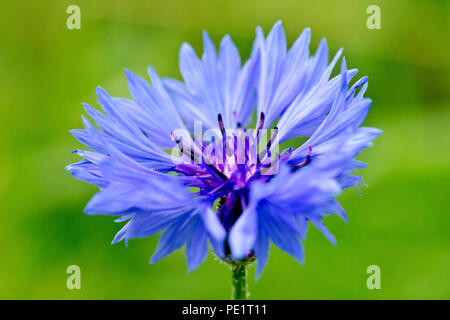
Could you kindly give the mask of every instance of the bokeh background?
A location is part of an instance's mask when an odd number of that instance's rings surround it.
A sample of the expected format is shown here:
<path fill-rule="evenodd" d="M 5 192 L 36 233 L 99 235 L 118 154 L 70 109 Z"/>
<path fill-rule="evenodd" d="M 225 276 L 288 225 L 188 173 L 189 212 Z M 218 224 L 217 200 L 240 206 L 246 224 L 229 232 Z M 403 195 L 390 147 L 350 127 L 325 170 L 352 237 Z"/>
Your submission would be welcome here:
<path fill-rule="evenodd" d="M 81 146 L 68 132 L 69 128 L 81 128 L 82 101 L 96 105 L 95 87 L 101 85 L 115 96 L 129 96 L 123 68 L 128 68 L 146 78 L 147 65 L 153 65 L 162 76 L 180 77 L 178 70 L 178 50 L 183 41 L 190 42 L 199 53 L 202 49 L 201 31 L 207 29 L 217 44 L 225 33 L 231 34 L 243 57 L 248 57 L 256 26 L 261 25 L 266 33 L 277 20 L 282 20 L 290 44 L 304 27 L 312 27 L 312 52 L 323 36 L 327 38 L 332 54 L 342 45 L 349 65 L 370 78 L 367 95 L 374 100 L 366 124 L 385 130 L 372 147 L 359 156 L 370 165 L 361 172 L 369 188 L 362 188 L 362 197 L 354 190 L 346 190 L 339 198 L 349 215 L 348 225 L 336 217 L 328 217 L 326 223 L 339 241 L 335 248 L 315 229 L 311 227 L 305 244 L 306 264 L 302 266 L 273 246 L 267 268 L 259 281 L 254 281 L 254 269 L 250 270 L 250 292 L 253 299 L 450 299 L 450 128 L 450 72 L 449 1 L 395 0 L 313 1 L 285 0 L 173 1 L 141 1 L 44 0 L 40 1 L 2 1 L 0 39 L 0 299 L 228 299 L 230 295 L 230 270 L 210 256 L 200 268 L 188 275 L 183 251 L 178 251 L 155 265 L 147 264 L 159 237 L 131 241 L 127 249 L 122 242 L 111 247 L 110 242 L 120 227 L 111 217 L 91 217 L 82 213 L 85 204 L 96 191 L 95 187 L 74 179 L 63 168 L 80 159 L 70 151 Z M 81 266 L 82 290 L 66 289 L 66 267 L 73 264 Z M 66 9 L 72 3 L 81 7 L 81 30 L 68 30 Z M 381 7 L 381 30 L 368 30 L 366 9 L 372 3 Z M 368 290 L 366 268 L 373 264 L 381 267 L 381 290 Z"/>

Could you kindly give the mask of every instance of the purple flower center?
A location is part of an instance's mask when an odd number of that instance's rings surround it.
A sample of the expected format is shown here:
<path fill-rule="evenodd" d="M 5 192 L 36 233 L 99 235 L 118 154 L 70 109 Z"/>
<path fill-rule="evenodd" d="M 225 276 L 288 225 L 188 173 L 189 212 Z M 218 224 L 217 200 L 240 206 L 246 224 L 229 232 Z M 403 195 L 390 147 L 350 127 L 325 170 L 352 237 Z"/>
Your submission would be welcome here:
<path fill-rule="evenodd" d="M 181 163 L 175 166 L 175 171 L 182 176 L 187 185 L 195 190 L 195 195 L 211 201 L 217 201 L 217 215 L 225 228 L 228 232 L 234 223 L 246 207 L 248 203 L 248 192 L 250 184 L 257 180 L 262 181 L 268 181 L 276 174 L 280 164 L 289 160 L 292 148 L 285 149 L 282 153 L 278 153 L 278 143 L 276 139 L 278 134 L 277 126 L 270 130 L 263 130 L 264 122 L 264 113 L 260 113 L 257 129 L 246 130 L 237 120 L 237 129 L 225 129 L 221 114 L 218 114 L 218 120 L 221 136 L 218 140 L 213 136 L 209 141 L 194 139 L 188 145 L 183 139 L 172 134 L 180 152 Z M 310 160 L 309 155 L 305 161 L 293 167 L 294 170 L 307 164 Z"/>

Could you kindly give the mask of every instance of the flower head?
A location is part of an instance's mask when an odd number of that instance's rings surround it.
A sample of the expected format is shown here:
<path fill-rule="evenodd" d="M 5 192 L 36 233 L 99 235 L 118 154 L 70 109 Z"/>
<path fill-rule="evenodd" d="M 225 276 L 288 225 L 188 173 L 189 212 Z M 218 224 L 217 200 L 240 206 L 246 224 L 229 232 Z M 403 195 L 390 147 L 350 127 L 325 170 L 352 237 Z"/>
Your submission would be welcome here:
<path fill-rule="evenodd" d="M 183 44 L 180 51 L 180 69 L 184 82 L 160 78 L 151 66 L 148 70 L 152 85 L 126 69 L 126 74 L 132 99 L 110 97 L 101 87 L 96 90 L 103 113 L 85 104 L 86 111 L 98 128 L 83 116 L 84 128 L 70 131 L 74 136 L 91 150 L 75 150 L 85 160 L 68 166 L 68 170 L 76 177 L 99 186 L 100 190 L 86 206 L 85 213 L 119 216 L 118 222 L 128 221 L 112 242 L 150 236 L 165 230 L 150 261 L 155 263 L 175 250 L 185 246 L 188 268 L 192 270 L 202 263 L 208 253 L 208 241 L 219 257 L 238 260 L 256 256 L 258 277 L 267 263 L 270 241 L 302 263 L 305 259 L 301 242 L 305 238 L 308 222 L 314 225 L 335 245 L 335 239 L 322 222 L 325 215 L 335 214 L 347 221 L 346 213 L 334 197 L 344 189 L 362 183 L 361 178 L 350 173 L 366 165 L 354 158 L 382 132 L 376 128 L 361 127 L 372 101 L 363 96 L 367 86 L 367 76 L 348 86 L 357 70 L 348 70 L 343 57 L 339 76 L 330 76 L 342 53 L 340 49 L 329 63 L 327 43 L 323 39 L 314 55 L 309 54 L 310 30 L 306 28 L 288 51 L 283 27 L 277 22 L 266 38 L 258 27 L 250 58 L 242 65 L 238 51 L 229 36 L 223 37 L 218 53 L 207 33 L 203 33 L 204 53 L 200 60 L 188 44 Z M 306 137 L 302 146 L 280 150 L 280 143 L 296 137 Z M 252 115 L 256 115 L 256 123 L 250 126 Z"/>

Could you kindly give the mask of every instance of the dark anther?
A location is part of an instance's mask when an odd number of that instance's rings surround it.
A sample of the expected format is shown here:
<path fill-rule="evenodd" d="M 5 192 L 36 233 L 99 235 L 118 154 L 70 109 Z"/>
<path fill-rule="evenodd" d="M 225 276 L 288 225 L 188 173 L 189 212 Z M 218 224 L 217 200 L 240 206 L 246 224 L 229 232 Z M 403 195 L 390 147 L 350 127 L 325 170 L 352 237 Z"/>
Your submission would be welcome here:
<path fill-rule="evenodd" d="M 172 131 L 171 134 L 171 135 L 174 139 L 176 143 L 177 144 L 178 144 L 182 141 L 182 137 L 178 138 Z"/>
<path fill-rule="evenodd" d="M 216 175 L 223 180 L 226 181 L 228 180 L 228 177 L 225 175 L 219 170 L 214 166 L 210 164 L 206 164 L 206 168 L 210 170 Z"/>
<path fill-rule="evenodd" d="M 264 120 L 265 118 L 264 112 L 261 112 L 260 115 L 259 122 L 257 128 L 257 135 L 255 136 L 259 137 L 259 132 L 262 128 L 264 124 Z"/>
<path fill-rule="evenodd" d="M 311 156 L 309 154 L 305 157 L 307 158 L 302 162 L 292 167 L 292 171 L 295 171 L 305 166 L 311 162 Z"/>
<path fill-rule="evenodd" d="M 194 161 L 199 158 L 199 155 L 192 149 L 188 146 L 183 143 L 182 141 L 182 137 L 176 137 L 176 135 L 172 132 L 171 134 L 175 141 L 181 153 L 188 157 L 190 157 L 191 161 L 195 162 Z"/>
<path fill-rule="evenodd" d="M 183 153 L 183 148 L 182 137 L 179 137 L 179 138 L 172 132 L 171 131 L 171 135 L 174 139 L 181 153 Z"/>
<path fill-rule="evenodd" d="M 219 112 L 218 117 L 218 121 L 219 127 L 223 136 L 225 136 L 225 129 L 222 117 L 222 116 Z"/>
<path fill-rule="evenodd" d="M 274 131 L 270 139 L 269 140 L 266 148 L 269 149 L 270 149 L 271 146 L 275 140 L 278 134 L 278 127 L 275 126 L 274 129 Z"/>

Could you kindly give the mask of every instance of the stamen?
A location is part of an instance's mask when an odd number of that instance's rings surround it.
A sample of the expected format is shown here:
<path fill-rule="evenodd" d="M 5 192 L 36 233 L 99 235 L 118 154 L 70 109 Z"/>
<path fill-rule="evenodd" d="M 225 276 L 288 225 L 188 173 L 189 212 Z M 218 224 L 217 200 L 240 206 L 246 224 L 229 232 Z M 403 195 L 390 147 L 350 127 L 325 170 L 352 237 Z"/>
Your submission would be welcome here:
<path fill-rule="evenodd" d="M 300 163 L 292 167 L 292 171 L 296 171 L 297 170 L 304 166 L 305 166 L 311 162 L 311 158 L 312 146 L 310 145 L 308 149 L 309 150 L 308 154 L 303 162 Z"/>
<path fill-rule="evenodd" d="M 198 160 L 201 155 L 199 155 L 193 150 L 188 146 L 182 142 L 182 137 L 176 137 L 176 135 L 172 132 L 171 134 L 175 141 L 181 153 L 190 158 L 192 162 L 194 162 L 198 161 Z"/>
<path fill-rule="evenodd" d="M 260 174 L 263 175 L 272 175 L 278 167 L 279 159 L 278 154 L 277 152 L 277 156 L 276 156 L 272 159 L 271 159 L 269 163 L 266 163 L 262 165 Z M 271 156 L 269 153 L 269 158 L 271 158 Z"/>
<path fill-rule="evenodd" d="M 226 134 L 224 125 L 222 117 L 222 116 L 219 112 L 218 117 L 218 121 L 219 127 L 223 136 L 227 135 Z"/>
<path fill-rule="evenodd" d="M 171 135 L 172 136 L 176 143 L 177 144 L 179 144 L 181 142 L 182 138 L 183 137 L 178 138 L 174 133 L 172 130 Z"/>
<path fill-rule="evenodd" d="M 266 148 L 269 149 L 270 149 L 271 146 L 275 140 L 278 134 L 278 127 L 275 126 L 274 128 L 274 132 L 272 134 L 271 138 L 269 140 Z"/>
<path fill-rule="evenodd" d="M 273 132 L 267 144 L 265 149 L 262 150 L 260 154 L 258 154 L 257 158 L 257 162 L 258 164 L 262 162 L 268 153 L 269 157 L 271 156 L 270 149 L 278 134 L 278 127 L 275 126 L 273 129 Z"/>
<path fill-rule="evenodd" d="M 174 139 L 181 153 L 183 153 L 183 148 L 182 137 L 179 138 L 172 132 L 171 131 L 171 135 Z"/>
<path fill-rule="evenodd" d="M 233 141 L 234 158 L 236 165 L 238 162 L 238 153 L 241 151 L 239 150 L 238 149 L 238 138 L 235 134 Z"/>
<path fill-rule="evenodd" d="M 240 122 L 236 112 L 234 109 L 232 112 L 234 117 L 237 124 L 237 128 L 242 128 L 242 126 L 241 122 Z"/>
<path fill-rule="evenodd" d="M 250 146 L 250 139 L 249 141 L 250 137 L 247 135 L 245 135 L 244 150 L 245 158 L 245 162 L 246 166 L 249 160 L 249 153 L 248 155 Z"/>
<path fill-rule="evenodd" d="M 260 115 L 259 122 L 257 127 L 256 136 L 258 139 L 260 131 L 262 128 L 264 124 L 265 117 L 264 112 L 261 112 Z"/>
<path fill-rule="evenodd" d="M 210 164 L 205 164 L 205 166 L 210 173 L 212 173 L 218 177 L 225 181 L 228 180 L 227 176 L 226 176 L 214 166 Z"/>

